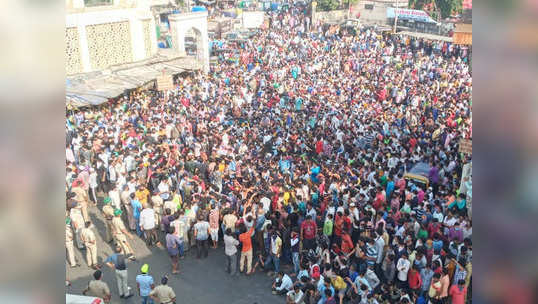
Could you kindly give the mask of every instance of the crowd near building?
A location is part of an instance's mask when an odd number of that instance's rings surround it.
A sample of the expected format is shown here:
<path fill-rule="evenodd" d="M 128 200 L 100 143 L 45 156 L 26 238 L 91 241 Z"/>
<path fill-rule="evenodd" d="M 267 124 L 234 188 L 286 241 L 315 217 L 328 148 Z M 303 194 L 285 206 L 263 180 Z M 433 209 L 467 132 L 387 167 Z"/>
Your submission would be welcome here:
<path fill-rule="evenodd" d="M 69 110 L 66 119 L 66 236 L 67 262 L 70 267 L 90 267 L 96 269 L 86 289 L 77 292 L 115 302 L 132 295 L 144 303 L 175 303 L 176 296 L 167 276 L 153 272 L 145 261 L 139 270 L 127 267 L 138 256 L 131 243 L 137 238 L 168 253 L 171 276 L 181 276 L 182 263 L 191 263 L 191 257 L 204 259 L 211 255 L 225 255 L 230 278 L 265 272 L 275 280 L 266 288 L 284 303 L 464 303 L 470 300 L 472 273 L 472 154 L 460 144 L 472 140 L 472 79 L 467 52 L 454 44 L 379 32 L 373 27 L 360 26 L 355 34 L 330 30 L 310 21 L 303 6 L 291 5 L 289 9 L 269 13 L 268 26 L 257 31 L 250 39 L 224 42 L 220 47 L 237 53 L 237 61 L 221 54 L 206 74 L 202 70 L 180 78 L 170 90 L 138 89 L 102 105 Z M 96 259 L 102 249 L 96 241 L 95 223 L 89 215 L 89 209 L 98 210 L 106 225 L 102 238 L 116 250 L 101 263 Z M 101 280 L 104 266 L 115 270 L 117 286 L 109 286 Z M 127 286 L 127 277 L 136 276 L 137 286 Z M 74 251 L 81 250 L 86 260 L 76 261 Z M 84 61 L 77 67 L 85 69 L 94 63 Z"/>

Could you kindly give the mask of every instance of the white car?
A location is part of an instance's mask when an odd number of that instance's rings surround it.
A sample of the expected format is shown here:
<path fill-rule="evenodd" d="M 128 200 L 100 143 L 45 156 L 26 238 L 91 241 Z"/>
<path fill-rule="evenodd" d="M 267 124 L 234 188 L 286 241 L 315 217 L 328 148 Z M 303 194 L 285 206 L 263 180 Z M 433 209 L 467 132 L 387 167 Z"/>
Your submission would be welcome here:
<path fill-rule="evenodd" d="M 66 294 L 66 304 L 100 304 L 104 303 L 104 300 L 100 298 L 96 297 L 86 296 L 80 295 Z"/>

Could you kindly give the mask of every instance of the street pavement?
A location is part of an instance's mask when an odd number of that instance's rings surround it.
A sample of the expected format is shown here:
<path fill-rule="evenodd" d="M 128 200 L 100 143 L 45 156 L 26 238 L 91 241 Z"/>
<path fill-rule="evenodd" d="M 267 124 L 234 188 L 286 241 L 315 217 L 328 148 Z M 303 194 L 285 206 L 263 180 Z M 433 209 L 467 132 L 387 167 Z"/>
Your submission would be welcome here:
<path fill-rule="evenodd" d="M 89 213 L 96 233 L 98 256 L 98 263 L 102 265 L 103 279 L 108 285 L 112 294 L 111 303 L 141 303 L 141 299 L 137 293 L 135 277 L 140 273 L 140 267 L 146 262 L 150 267 L 149 274 L 153 276 L 156 287 L 164 274 L 170 275 L 168 285 L 172 287 L 176 294 L 177 304 L 200 304 L 204 303 L 225 304 L 262 304 L 285 303 L 285 298 L 271 294 L 272 279 L 260 271 L 250 276 L 241 275 L 233 277 L 224 271 L 225 259 L 223 246 L 221 242 L 218 249 L 209 249 L 209 258 L 201 259 L 196 259 L 196 248 L 194 247 L 187 251 L 185 259 L 180 259 L 179 266 L 180 273 L 176 275 L 171 275 L 171 262 L 165 248 L 147 247 L 144 241 L 135 235 L 134 240 L 129 240 L 134 249 L 137 260 L 128 263 L 129 285 L 134 296 L 128 299 L 119 298 L 114 270 L 103 264 L 107 256 L 113 253 L 113 245 L 104 242 L 103 237 L 105 233 L 104 219 L 96 207 L 89 207 Z M 94 270 L 87 266 L 85 258 L 85 250 L 78 250 L 75 245 L 75 254 L 77 261 L 81 266 L 72 269 L 66 262 L 66 279 L 71 282 L 71 286 L 66 287 L 66 293 L 81 295 L 88 283 L 92 279 Z M 127 225 L 125 218 L 123 222 Z"/>

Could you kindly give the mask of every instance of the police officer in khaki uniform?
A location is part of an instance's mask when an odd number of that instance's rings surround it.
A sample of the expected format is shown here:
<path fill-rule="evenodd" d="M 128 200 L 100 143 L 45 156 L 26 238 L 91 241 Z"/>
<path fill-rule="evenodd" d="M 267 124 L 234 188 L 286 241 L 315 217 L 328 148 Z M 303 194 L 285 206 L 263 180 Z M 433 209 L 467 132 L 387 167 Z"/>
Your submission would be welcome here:
<path fill-rule="evenodd" d="M 161 285 L 160 285 L 156 287 L 150 292 L 149 296 L 158 303 L 161 304 L 170 304 L 175 303 L 176 299 L 176 295 L 171 287 L 167 285 L 168 280 L 167 276 L 164 276 L 161 280 Z"/>
<path fill-rule="evenodd" d="M 71 267 L 76 267 L 80 266 L 80 265 L 76 263 L 76 261 L 74 253 L 74 247 L 73 236 L 74 238 L 73 232 L 71 228 L 71 220 L 68 216 L 66 219 L 66 244 L 67 256 L 69 263 Z"/>
<path fill-rule="evenodd" d="M 164 228 L 161 224 L 163 200 L 158 194 L 158 191 L 154 191 L 154 195 L 151 198 L 152 206 L 154 211 L 156 228 L 158 230 L 160 226 L 160 231 L 164 231 Z"/>
<path fill-rule="evenodd" d="M 131 256 L 130 258 L 134 260 L 135 259 L 134 255 L 134 251 L 130 245 L 127 240 L 127 235 L 131 240 L 134 238 L 131 233 L 128 232 L 121 218 L 122 211 L 119 209 L 114 210 L 114 217 L 111 222 L 113 236 L 116 242 L 122 249 L 125 256 Z"/>
<path fill-rule="evenodd" d="M 112 201 L 110 197 L 105 197 L 103 202 L 104 204 L 102 211 L 105 218 L 106 224 L 106 231 L 105 240 L 108 244 L 109 243 L 113 240 L 112 233 L 112 220 L 114 217 L 114 208 L 110 205 L 111 201 Z"/>
<path fill-rule="evenodd" d="M 100 270 L 96 270 L 93 275 L 95 279 L 90 281 L 87 287 L 82 293 L 84 295 L 102 298 L 105 303 L 109 303 L 111 298 L 110 290 L 107 284 L 101 280 L 102 278 L 102 273 Z"/>
<path fill-rule="evenodd" d="M 133 210 L 131 204 L 130 193 L 127 185 L 125 185 L 120 195 L 121 201 L 124 207 L 127 214 L 128 224 L 131 231 L 136 229 L 135 221 L 133 215 Z"/>
<path fill-rule="evenodd" d="M 97 257 L 97 249 L 96 238 L 94 233 L 90 227 L 92 222 L 86 222 L 85 228 L 81 232 L 81 238 L 84 243 L 86 247 L 86 258 L 88 266 L 98 270 Z"/>
<path fill-rule="evenodd" d="M 84 245 L 80 236 L 81 231 L 84 227 L 84 220 L 79 203 L 73 200 L 72 202 L 71 200 L 71 205 L 69 211 L 69 216 L 73 225 L 74 232 L 75 234 L 75 238 L 77 246 L 79 249 L 83 249 Z"/>
<path fill-rule="evenodd" d="M 75 195 L 74 199 L 79 203 L 83 218 L 84 218 L 84 222 L 90 221 L 90 220 L 87 209 L 88 208 L 89 198 L 87 192 L 81 187 L 83 186 L 75 186 L 77 187 L 73 187 L 71 191 L 76 194 Z"/>

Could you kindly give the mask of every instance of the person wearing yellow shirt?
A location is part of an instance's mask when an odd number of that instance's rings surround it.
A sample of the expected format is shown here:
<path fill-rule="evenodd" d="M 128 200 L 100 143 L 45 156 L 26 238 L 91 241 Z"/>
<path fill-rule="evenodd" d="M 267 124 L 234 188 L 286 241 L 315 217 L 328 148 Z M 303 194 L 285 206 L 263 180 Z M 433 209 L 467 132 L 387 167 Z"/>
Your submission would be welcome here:
<path fill-rule="evenodd" d="M 140 202 L 141 204 L 145 204 L 148 202 L 149 192 L 145 187 L 141 186 L 140 185 L 135 193 L 136 197 Z"/>

